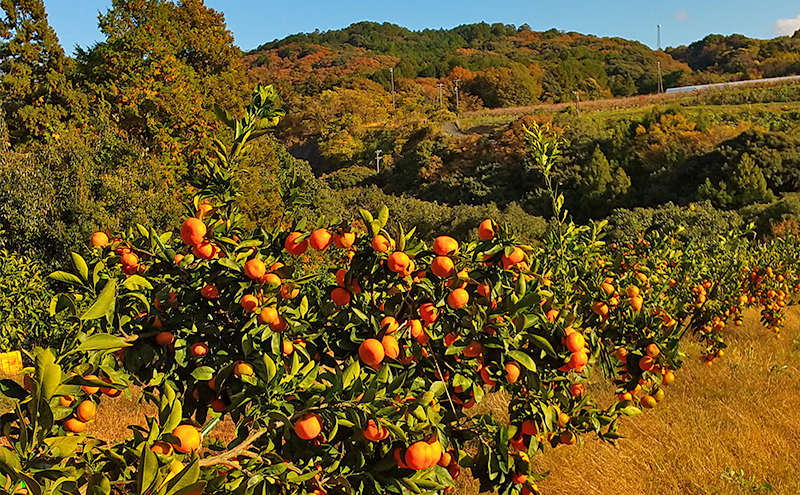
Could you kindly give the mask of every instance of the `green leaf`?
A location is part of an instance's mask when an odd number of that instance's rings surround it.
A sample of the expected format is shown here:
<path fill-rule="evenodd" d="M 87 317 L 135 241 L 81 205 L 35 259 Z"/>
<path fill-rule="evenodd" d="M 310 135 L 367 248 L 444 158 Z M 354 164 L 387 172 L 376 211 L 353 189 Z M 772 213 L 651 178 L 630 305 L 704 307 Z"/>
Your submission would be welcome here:
<path fill-rule="evenodd" d="M 534 372 L 536 371 L 536 364 L 530 356 L 524 352 L 515 350 L 510 350 L 512 351 L 508 351 L 508 356 L 527 369 Z"/>
<path fill-rule="evenodd" d="M 0 392 L 7 397 L 18 400 L 23 400 L 29 396 L 28 392 L 21 386 L 13 380 L 9 379 L 0 380 Z"/>
<path fill-rule="evenodd" d="M 641 409 L 631 405 L 629 405 L 618 410 L 620 413 L 626 416 L 631 417 L 635 416 L 641 413 Z"/>
<path fill-rule="evenodd" d="M 157 480 L 158 470 L 158 461 L 157 456 L 149 447 L 146 442 L 143 442 L 139 456 L 140 458 L 140 465 L 137 474 L 137 481 L 138 495 L 144 495 L 154 488 Z"/>
<path fill-rule="evenodd" d="M 288 474 L 286 478 L 286 482 L 297 484 L 307 481 L 313 478 L 318 472 L 315 470 L 301 475 L 293 471 Z"/>
<path fill-rule="evenodd" d="M 106 350 L 117 350 L 131 345 L 119 337 L 104 333 L 91 335 L 85 339 L 76 350 L 79 352 Z"/>
<path fill-rule="evenodd" d="M 359 209 L 359 212 L 366 225 L 371 225 L 374 220 L 372 214 L 368 211 L 364 209 Z"/>
<path fill-rule="evenodd" d="M 39 349 L 35 356 L 35 378 L 40 384 L 39 392 L 44 402 L 49 402 L 57 390 L 61 383 L 62 375 L 61 367 L 55 363 L 55 357 L 49 349 Z"/>
<path fill-rule="evenodd" d="M 54 316 L 66 310 L 70 309 L 70 316 L 75 314 L 76 309 L 75 304 L 73 299 L 67 294 L 58 294 L 52 298 L 50 304 L 49 308 L 49 312 L 50 316 Z"/>
<path fill-rule="evenodd" d="M 84 281 L 88 281 L 88 275 L 89 273 L 88 266 L 83 258 L 79 254 L 72 252 L 71 255 L 74 266 L 80 276 Z"/>
<path fill-rule="evenodd" d="M 550 356 L 554 358 L 558 357 L 549 341 L 543 337 L 535 334 L 529 334 L 530 338 L 535 345 L 546 352 Z"/>
<path fill-rule="evenodd" d="M 50 454 L 56 457 L 64 459 L 70 457 L 77 449 L 84 439 L 82 436 L 72 435 L 74 436 L 53 437 L 44 439 L 45 443 L 50 447 Z"/>
<path fill-rule="evenodd" d="M 378 215 L 376 220 L 379 222 L 380 228 L 385 227 L 388 221 L 389 213 L 388 207 L 382 203 L 378 209 Z"/>
<path fill-rule="evenodd" d="M 152 290 L 153 288 L 152 284 L 146 279 L 138 274 L 135 274 L 128 277 L 122 284 L 126 289 L 134 291 Z"/>
<path fill-rule="evenodd" d="M 344 371 L 342 381 L 342 386 L 344 390 L 351 386 L 357 377 L 360 376 L 361 369 L 360 364 L 358 360 L 354 360 Z"/>
<path fill-rule="evenodd" d="M 199 367 L 192 371 L 191 376 L 200 381 L 208 381 L 212 379 L 214 375 L 215 369 L 208 366 L 202 366 L 204 367 Z"/>
<path fill-rule="evenodd" d="M 229 258 L 221 258 L 217 261 L 219 265 L 235 272 L 242 272 L 242 267 L 233 260 Z"/>
<path fill-rule="evenodd" d="M 13 453 L 6 447 L 0 445 L 0 466 L 4 468 L 4 471 L 11 472 L 16 472 L 22 469 L 20 462 L 19 457 Z"/>
<path fill-rule="evenodd" d="M 90 307 L 80 318 L 85 321 L 97 319 L 113 313 L 115 305 L 116 295 L 116 279 L 109 279 L 103 290 Z"/>
<path fill-rule="evenodd" d="M 171 495 L 202 495 L 206 485 L 206 481 L 199 481 L 182 489 Z"/>
<path fill-rule="evenodd" d="M 191 463 L 185 467 L 171 480 L 166 484 L 166 489 L 161 492 L 165 495 L 172 495 L 187 487 L 194 485 L 197 481 L 200 475 L 199 458 L 195 456 Z"/>
<path fill-rule="evenodd" d="M 57 271 L 50 274 L 49 277 L 50 278 L 57 281 L 68 283 L 76 285 L 83 285 L 83 281 L 77 276 L 63 271 Z"/>
<path fill-rule="evenodd" d="M 267 383 L 270 383 L 277 374 L 277 369 L 275 364 L 273 360 L 269 356 L 266 352 L 263 356 L 263 361 L 265 365 L 267 373 Z"/>

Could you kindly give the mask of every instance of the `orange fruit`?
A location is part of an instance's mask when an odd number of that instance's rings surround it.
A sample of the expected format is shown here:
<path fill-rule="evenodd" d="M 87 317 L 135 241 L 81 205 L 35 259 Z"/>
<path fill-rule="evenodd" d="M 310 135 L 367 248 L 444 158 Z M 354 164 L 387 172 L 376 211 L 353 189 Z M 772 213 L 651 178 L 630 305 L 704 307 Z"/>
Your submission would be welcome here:
<path fill-rule="evenodd" d="M 471 341 L 467 346 L 462 352 L 466 357 L 473 358 L 477 357 L 481 355 L 483 351 L 483 347 L 481 343 L 476 341 Z"/>
<path fill-rule="evenodd" d="M 251 259 L 245 263 L 244 270 L 245 275 L 249 278 L 253 280 L 260 280 L 266 273 L 266 266 L 262 260 L 256 259 Z"/>
<path fill-rule="evenodd" d="M 382 253 L 386 252 L 391 248 L 391 244 L 389 240 L 385 236 L 378 234 L 372 239 L 371 244 L 373 248 L 376 252 L 380 252 Z"/>
<path fill-rule="evenodd" d="M 490 387 L 493 387 L 496 383 L 496 382 L 491 376 L 488 371 L 487 367 L 481 367 L 480 372 L 479 372 L 482 379 L 484 383 Z"/>
<path fill-rule="evenodd" d="M 391 335 L 385 335 L 381 341 L 381 343 L 384 348 L 384 353 L 386 357 L 393 359 L 397 359 L 400 353 L 399 344 L 396 338 Z"/>
<path fill-rule="evenodd" d="M 673 371 L 669 370 L 665 373 L 664 373 L 662 381 L 662 385 L 668 385 L 674 382 L 675 377 Z"/>
<path fill-rule="evenodd" d="M 564 432 L 560 435 L 559 439 L 562 444 L 568 445 L 572 445 L 576 442 L 576 438 L 574 434 L 574 433 L 567 431 L 568 432 Z"/>
<path fill-rule="evenodd" d="M 385 333 L 389 334 L 393 333 L 399 329 L 399 324 L 396 319 L 392 316 L 386 316 L 381 320 L 380 325 L 381 329 L 385 329 Z"/>
<path fill-rule="evenodd" d="M 208 353 L 209 349 L 207 344 L 200 342 L 192 344 L 190 348 L 191 354 L 196 357 L 200 357 L 204 356 Z"/>
<path fill-rule="evenodd" d="M 566 345 L 567 349 L 571 352 L 578 352 L 584 349 L 585 345 L 585 339 L 582 334 L 576 332 L 572 332 L 566 339 Z"/>
<path fill-rule="evenodd" d="M 211 204 L 207 203 L 203 203 L 198 206 L 198 209 L 196 213 L 197 218 L 201 218 L 211 213 L 214 208 Z"/>
<path fill-rule="evenodd" d="M 282 344 L 282 353 L 287 356 L 292 354 L 294 351 L 294 346 L 292 342 L 288 341 L 283 341 Z"/>
<path fill-rule="evenodd" d="M 173 447 L 170 443 L 162 441 L 157 441 L 151 446 L 150 450 L 158 454 L 161 454 L 167 456 L 171 455 L 173 451 Z"/>
<path fill-rule="evenodd" d="M 608 316 L 609 312 L 608 306 L 605 302 L 597 301 L 592 304 L 592 311 L 599 316 L 604 317 Z"/>
<path fill-rule="evenodd" d="M 133 267 L 139 264 L 139 258 L 135 253 L 131 252 L 127 252 L 121 256 L 120 262 L 123 266 L 128 267 Z"/>
<path fill-rule="evenodd" d="M 478 230 L 479 237 L 483 240 L 491 240 L 495 237 L 496 233 L 494 222 L 490 219 L 486 219 L 479 225 Z"/>
<path fill-rule="evenodd" d="M 90 395 L 97 393 L 99 391 L 99 387 L 97 386 L 84 385 L 81 387 L 84 392 Z M 82 378 L 85 380 L 99 380 L 99 378 L 95 375 L 87 375 Z"/>
<path fill-rule="evenodd" d="M 294 430 L 298 437 L 304 440 L 311 440 L 319 436 L 322 430 L 322 423 L 320 418 L 316 414 L 308 413 L 303 416 L 294 423 Z"/>
<path fill-rule="evenodd" d="M 453 461 L 453 456 L 452 452 L 443 452 L 437 464 L 440 466 L 444 467 L 448 467 Z"/>
<path fill-rule="evenodd" d="M 93 247 L 99 247 L 103 248 L 107 246 L 109 242 L 108 235 L 104 232 L 96 232 L 91 236 L 90 245 Z"/>
<path fill-rule="evenodd" d="M 462 288 L 456 289 L 447 296 L 447 302 L 448 306 L 452 309 L 459 309 L 464 307 L 469 301 L 469 294 L 466 290 Z"/>
<path fill-rule="evenodd" d="M 298 286 L 292 283 L 288 283 L 281 286 L 280 294 L 283 299 L 293 299 L 299 295 L 299 290 L 300 290 Z"/>
<path fill-rule="evenodd" d="M 272 307 L 266 307 L 262 309 L 257 318 L 259 324 L 266 324 L 268 325 L 272 323 L 278 318 L 278 314 L 276 308 Z"/>
<path fill-rule="evenodd" d="M 582 351 L 572 353 L 572 354 L 568 363 L 569 367 L 573 369 L 580 368 L 588 363 L 588 353 Z"/>
<path fill-rule="evenodd" d="M 333 235 L 333 244 L 339 248 L 348 249 L 354 244 L 355 240 L 355 234 L 351 232 L 347 232 L 339 234 L 339 233 Z"/>
<path fill-rule="evenodd" d="M 653 358 L 656 358 L 660 353 L 660 351 L 657 345 L 653 343 L 651 343 L 646 347 L 646 351 L 647 355 Z"/>
<path fill-rule="evenodd" d="M 85 423 L 89 422 L 95 417 L 96 413 L 96 406 L 92 401 L 88 400 L 83 400 L 78 406 L 75 411 L 75 416 L 81 421 Z"/>
<path fill-rule="evenodd" d="M 417 470 L 428 469 L 432 455 L 429 444 L 424 441 L 418 441 L 407 448 L 404 458 L 405 463 L 410 469 Z"/>
<path fill-rule="evenodd" d="M 305 253 L 308 247 L 308 241 L 306 240 L 299 242 L 296 241 L 303 235 L 301 232 L 292 232 L 287 238 L 284 243 L 285 250 L 293 255 L 297 256 Z"/>
<path fill-rule="evenodd" d="M 508 269 L 516 265 L 524 260 L 525 254 L 523 250 L 518 247 L 514 247 L 512 252 L 509 256 L 503 255 L 501 260 L 505 269 Z"/>
<path fill-rule="evenodd" d="M 350 293 L 345 289 L 341 287 L 337 287 L 332 290 L 331 294 L 331 298 L 334 303 L 338 306 L 347 306 L 350 302 Z"/>
<path fill-rule="evenodd" d="M 329 231 L 325 228 L 321 228 L 314 231 L 309 238 L 309 243 L 312 248 L 319 251 L 323 251 L 329 247 L 332 243 L 333 237 Z"/>
<path fill-rule="evenodd" d="M 627 358 L 628 352 L 626 348 L 623 347 L 619 348 L 615 351 L 615 357 L 620 361 L 624 363 L 628 362 L 627 361 Z"/>
<path fill-rule="evenodd" d="M 517 473 L 515 472 L 511 474 L 511 479 L 513 483 L 518 484 L 522 484 L 526 483 L 527 479 L 527 475 L 526 475 L 522 473 Z"/>
<path fill-rule="evenodd" d="M 433 259 L 430 265 L 431 271 L 437 276 L 441 278 L 447 278 L 453 275 L 455 268 L 455 266 L 451 258 L 444 256 L 438 256 Z"/>
<path fill-rule="evenodd" d="M 427 324 L 431 324 L 435 322 L 438 318 L 438 311 L 434 305 L 430 301 L 422 304 L 419 308 L 419 312 L 420 316 Z"/>
<path fill-rule="evenodd" d="M 63 426 L 66 431 L 75 433 L 79 433 L 84 432 L 87 426 L 86 422 L 81 421 L 74 417 L 70 417 L 64 420 Z"/>
<path fill-rule="evenodd" d="M 259 279 L 259 282 L 272 286 L 276 286 L 281 284 L 281 278 L 277 274 L 271 273 L 267 273 Z"/>
<path fill-rule="evenodd" d="M 522 433 L 529 436 L 537 434 L 539 430 L 535 422 L 529 419 L 522 422 L 521 429 Z"/>
<path fill-rule="evenodd" d="M 451 237 L 447 236 L 438 236 L 434 241 L 433 245 L 433 249 L 436 254 L 440 256 L 445 256 L 458 250 L 459 246 L 458 242 Z"/>
<path fill-rule="evenodd" d="M 639 364 L 639 368 L 643 371 L 648 371 L 652 370 L 655 363 L 654 359 L 652 357 L 648 356 L 643 356 L 639 361 L 638 366 Z"/>
<path fill-rule="evenodd" d="M 64 407 L 67 407 L 71 406 L 74 401 L 74 397 L 71 395 L 67 395 L 69 396 L 61 396 L 59 400 L 60 400 L 60 405 Z"/>
<path fill-rule="evenodd" d="M 651 396 L 658 402 L 659 402 L 663 401 L 665 397 L 665 393 L 663 389 L 659 389 Z"/>
<path fill-rule="evenodd" d="M 394 251 L 388 258 L 386 263 L 388 268 L 392 271 L 396 273 L 402 273 L 406 272 L 411 264 L 410 258 L 404 252 L 398 251 Z"/>
<path fill-rule="evenodd" d="M 509 362 L 505 364 L 504 368 L 506 371 L 506 379 L 509 384 L 513 384 L 517 382 L 521 373 L 521 369 L 519 365 L 515 362 Z"/>
<path fill-rule="evenodd" d="M 424 331 L 422 325 L 422 324 L 419 320 L 415 319 L 414 320 L 410 320 L 408 324 L 410 329 L 410 334 L 412 338 L 417 339 L 422 335 Z"/>
<path fill-rule="evenodd" d="M 201 296 L 208 299 L 217 299 L 220 295 L 219 291 L 215 285 L 208 284 L 204 286 L 201 290 Z"/>
<path fill-rule="evenodd" d="M 110 387 L 101 387 L 100 392 L 105 395 L 112 398 L 118 397 L 122 392 L 122 390 Z M 109 377 L 105 377 L 101 379 L 108 384 L 114 383 Z"/>
<path fill-rule="evenodd" d="M 180 231 L 181 238 L 184 243 L 188 245 L 195 246 L 203 242 L 207 233 L 207 227 L 201 220 L 195 217 L 190 217 L 182 224 Z"/>
<path fill-rule="evenodd" d="M 192 250 L 193 254 L 197 257 L 205 260 L 209 260 L 215 258 L 219 251 L 215 244 L 208 242 L 203 242 L 199 244 L 194 246 Z"/>
<path fill-rule="evenodd" d="M 273 322 L 269 324 L 270 329 L 275 332 L 282 332 L 288 328 L 288 321 L 282 316 L 278 316 Z"/>
<path fill-rule="evenodd" d="M 196 450 L 200 447 L 202 441 L 200 433 L 193 425 L 179 425 L 173 430 L 172 435 L 178 438 L 180 444 L 173 445 L 176 451 L 186 454 Z"/>
<path fill-rule="evenodd" d="M 641 402 L 642 407 L 648 409 L 655 407 L 657 404 L 657 402 L 655 398 L 649 395 L 645 395 L 647 396 L 642 397 Z"/>
<path fill-rule="evenodd" d="M 641 296 L 633 296 L 635 297 L 631 297 L 630 303 L 632 308 L 635 312 L 637 312 L 641 310 L 643 306 L 643 297 Z"/>
<path fill-rule="evenodd" d="M 385 351 L 381 342 L 376 339 L 371 338 L 366 340 L 360 345 L 358 350 L 359 356 L 364 363 L 374 368 L 378 368 L 385 357 Z"/>
<path fill-rule="evenodd" d="M 254 376 L 254 371 L 253 366 L 248 363 L 243 361 L 240 361 L 235 364 L 234 371 L 235 376 Z"/>
<path fill-rule="evenodd" d="M 166 346 L 174 342 L 174 335 L 170 332 L 161 332 L 157 334 L 155 340 L 158 346 Z"/>
<path fill-rule="evenodd" d="M 573 397 L 576 397 L 583 394 L 585 392 L 585 388 L 583 384 L 581 383 L 575 383 L 570 386 L 570 392 Z"/>
<path fill-rule="evenodd" d="M 240 303 L 242 308 L 247 312 L 254 312 L 258 309 L 259 302 L 255 295 L 249 294 L 245 294 L 242 298 Z"/>
<path fill-rule="evenodd" d="M 371 419 L 368 422 L 367 428 L 364 430 L 363 435 L 366 439 L 374 442 L 378 442 L 384 440 L 389 437 L 389 432 L 387 428 L 382 426 L 379 428 L 375 421 Z"/>

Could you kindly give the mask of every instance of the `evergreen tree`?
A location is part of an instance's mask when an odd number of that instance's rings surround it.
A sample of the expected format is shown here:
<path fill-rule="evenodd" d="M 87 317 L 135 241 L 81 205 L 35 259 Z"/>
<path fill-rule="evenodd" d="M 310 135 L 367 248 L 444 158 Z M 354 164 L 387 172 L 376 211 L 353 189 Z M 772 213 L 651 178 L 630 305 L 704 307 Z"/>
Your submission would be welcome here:
<path fill-rule="evenodd" d="M 48 22 L 43 0 L 1 0 L 2 16 L 0 22 L 0 100 L 11 143 L 16 144 L 55 133 L 69 114 L 68 108 L 77 106 L 76 95 L 71 91 L 67 78 L 68 61 L 54 31 Z"/>
<path fill-rule="evenodd" d="M 741 156 L 733 172 L 732 183 L 732 189 L 735 190 L 737 206 L 743 206 L 755 203 L 767 203 L 774 200 L 774 196 L 771 190 L 767 186 L 766 180 L 761 169 L 751 157 L 746 153 Z"/>

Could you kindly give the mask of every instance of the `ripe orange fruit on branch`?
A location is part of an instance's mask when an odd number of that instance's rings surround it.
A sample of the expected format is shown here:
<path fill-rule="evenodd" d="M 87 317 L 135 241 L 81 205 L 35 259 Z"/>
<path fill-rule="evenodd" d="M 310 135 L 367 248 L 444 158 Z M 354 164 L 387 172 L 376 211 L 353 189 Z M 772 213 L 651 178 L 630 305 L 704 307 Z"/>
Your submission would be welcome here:
<path fill-rule="evenodd" d="M 79 433 L 84 432 L 87 426 L 86 422 L 81 421 L 74 417 L 70 417 L 64 420 L 63 426 L 66 431 L 75 433 Z"/>
<path fill-rule="evenodd" d="M 375 421 L 371 419 L 368 422 L 367 428 L 364 430 L 363 435 L 366 439 L 374 442 L 378 442 L 384 440 L 389 437 L 389 432 L 387 428 L 382 426 L 379 428 Z"/>
<path fill-rule="evenodd" d="M 380 321 L 380 325 L 381 329 L 385 329 L 385 333 L 389 334 L 393 333 L 399 329 L 399 324 L 397 320 L 392 316 L 386 316 Z"/>
<path fill-rule="evenodd" d="M 451 258 L 444 256 L 438 256 L 433 259 L 430 265 L 431 271 L 437 276 L 441 278 L 447 278 L 453 275 L 455 268 L 455 266 Z"/>
<path fill-rule="evenodd" d="M 566 343 L 567 349 L 571 352 L 578 352 L 584 349 L 585 345 L 585 339 L 582 334 L 577 332 L 573 332 L 566 337 Z"/>
<path fill-rule="evenodd" d="M 278 318 L 278 314 L 276 308 L 272 307 L 265 307 L 260 312 L 257 319 L 259 324 L 264 324 L 268 325 L 274 322 Z"/>
<path fill-rule="evenodd" d="M 135 253 L 131 252 L 126 252 L 121 256 L 120 261 L 121 264 L 126 267 L 133 267 L 139 264 L 139 258 Z"/>
<path fill-rule="evenodd" d="M 382 340 L 381 343 L 384 349 L 385 358 L 386 357 L 393 359 L 397 359 L 400 353 L 399 344 L 397 340 L 394 336 L 390 335 L 385 335 Z"/>
<path fill-rule="evenodd" d="M 195 246 L 203 242 L 207 233 L 207 227 L 201 220 L 195 217 L 190 217 L 182 224 L 180 231 L 181 238 L 184 243 L 188 245 Z"/>
<path fill-rule="evenodd" d="M 501 259 L 504 269 L 509 269 L 515 266 L 519 263 L 523 261 L 525 257 L 524 251 L 518 247 L 514 247 L 512 252 L 509 256 L 503 255 Z"/>
<path fill-rule="evenodd" d="M 405 463 L 410 469 L 417 470 L 421 470 L 426 469 L 431 466 L 431 460 L 434 454 L 431 450 L 430 445 L 424 441 L 418 441 L 407 448 L 404 458 Z"/>
<path fill-rule="evenodd" d="M 505 364 L 504 368 L 506 371 L 506 379 L 509 384 L 513 384 L 517 382 L 521 373 L 521 368 L 517 363 L 513 362 L 509 362 Z"/>
<path fill-rule="evenodd" d="M 351 232 L 346 232 L 340 234 L 338 233 L 333 235 L 333 242 L 336 247 L 344 249 L 348 249 L 354 244 L 355 240 L 355 234 Z"/>
<path fill-rule="evenodd" d="M 248 362 L 240 361 L 235 364 L 234 370 L 234 374 L 237 376 L 254 376 L 254 370 L 252 366 Z"/>
<path fill-rule="evenodd" d="M 467 346 L 462 352 L 466 357 L 473 358 L 480 356 L 483 352 L 483 346 L 480 342 L 472 341 Z"/>
<path fill-rule="evenodd" d="M 245 311 L 250 312 L 255 312 L 259 304 L 258 299 L 253 294 L 247 294 L 242 297 L 241 302 L 241 306 Z"/>
<path fill-rule="evenodd" d="M 178 425 L 171 434 L 178 438 L 180 444 L 174 445 L 176 451 L 186 454 L 196 450 L 200 447 L 202 440 L 200 433 L 193 425 Z"/>
<path fill-rule="evenodd" d="M 372 239 L 371 244 L 374 250 L 381 253 L 387 252 L 391 247 L 391 243 L 384 235 L 378 234 Z"/>
<path fill-rule="evenodd" d="M 332 243 L 333 237 L 329 231 L 325 228 L 321 228 L 314 231 L 311 235 L 309 239 L 309 243 L 312 248 L 319 251 L 323 251 L 329 247 Z"/>
<path fill-rule="evenodd" d="M 419 312 L 420 316 L 426 324 L 431 324 L 435 322 L 438 318 L 438 311 L 436 307 L 431 302 L 427 302 L 422 304 L 419 308 Z"/>
<path fill-rule="evenodd" d="M 434 240 L 433 249 L 436 254 L 440 256 L 445 256 L 458 250 L 459 246 L 458 242 L 451 237 L 447 236 L 439 236 Z"/>
<path fill-rule="evenodd" d="M 219 291 L 215 285 L 209 284 L 203 287 L 200 292 L 202 297 L 209 299 L 217 299 L 220 295 Z"/>
<path fill-rule="evenodd" d="M 197 257 L 206 260 L 210 260 L 216 257 L 220 249 L 213 243 L 209 242 L 201 242 L 193 247 L 192 251 L 196 258 Z"/>
<path fill-rule="evenodd" d="M 76 417 L 81 421 L 85 423 L 90 421 L 95 418 L 96 412 L 96 406 L 92 401 L 88 400 L 83 400 L 78 406 L 75 411 Z"/>
<path fill-rule="evenodd" d="M 158 454 L 161 454 L 167 456 L 171 455 L 173 451 L 173 447 L 170 443 L 161 441 L 156 441 L 150 449 L 150 450 Z"/>
<path fill-rule="evenodd" d="M 208 348 L 207 344 L 200 342 L 192 344 L 190 348 L 191 354 L 196 357 L 200 357 L 205 356 L 208 352 L 209 348 Z"/>
<path fill-rule="evenodd" d="M 345 306 L 349 304 L 351 297 L 349 292 L 345 289 L 341 287 L 337 287 L 332 290 L 331 294 L 331 298 L 334 303 L 338 306 Z"/>
<path fill-rule="evenodd" d="M 81 387 L 84 392 L 90 395 L 97 393 L 99 390 L 99 386 L 84 385 Z M 82 378 L 85 380 L 99 380 L 99 378 L 95 375 L 87 375 Z"/>
<path fill-rule="evenodd" d="M 448 306 L 452 309 L 459 309 L 464 307 L 469 301 L 469 294 L 466 290 L 462 288 L 456 289 L 447 296 L 447 302 Z"/>
<path fill-rule="evenodd" d="M 91 236 L 90 245 L 93 247 L 99 247 L 103 248 L 107 246 L 109 242 L 108 235 L 104 232 L 96 232 Z"/>
<path fill-rule="evenodd" d="M 161 332 L 157 334 L 155 340 L 158 345 L 163 347 L 173 343 L 174 341 L 174 335 L 170 332 Z"/>
<path fill-rule="evenodd" d="M 256 259 L 251 259 L 245 263 L 244 270 L 245 275 L 249 278 L 253 280 L 260 280 L 266 273 L 266 266 L 262 260 Z"/>
<path fill-rule="evenodd" d="M 491 240 L 495 237 L 496 233 L 494 222 L 490 219 L 486 219 L 479 225 L 478 230 L 479 237 L 483 240 Z"/>
<path fill-rule="evenodd" d="M 292 232 L 287 238 L 284 243 L 285 250 L 293 255 L 297 256 L 305 253 L 308 247 L 308 241 L 306 240 L 297 243 L 299 237 L 300 238 L 303 234 L 300 232 Z"/>
<path fill-rule="evenodd" d="M 381 342 L 376 339 L 371 338 L 366 340 L 360 345 L 358 350 L 359 356 L 364 363 L 374 368 L 378 368 L 385 357 L 385 350 Z"/>
<path fill-rule="evenodd" d="M 322 423 L 320 418 L 316 414 L 308 413 L 296 421 L 294 425 L 295 432 L 300 439 L 307 440 L 311 440 L 319 436 L 322 430 Z"/>
<path fill-rule="evenodd" d="M 403 252 L 399 251 L 395 251 L 388 257 L 387 262 L 387 267 L 392 271 L 396 273 L 402 273 L 406 272 L 411 264 L 410 258 Z"/>

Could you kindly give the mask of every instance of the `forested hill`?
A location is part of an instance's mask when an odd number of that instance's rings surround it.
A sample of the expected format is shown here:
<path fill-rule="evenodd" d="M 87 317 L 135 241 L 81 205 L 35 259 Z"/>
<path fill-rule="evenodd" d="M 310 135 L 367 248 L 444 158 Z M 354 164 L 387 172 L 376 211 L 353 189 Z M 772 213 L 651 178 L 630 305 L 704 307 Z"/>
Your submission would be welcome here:
<path fill-rule="evenodd" d="M 246 56 L 249 65 L 264 74 L 293 85 L 295 91 L 307 94 L 330 88 L 356 76 L 365 76 L 384 85 L 390 77 L 389 68 L 394 67 L 396 78 L 414 79 L 423 78 L 459 78 L 465 85 L 466 91 L 481 99 L 487 107 L 522 105 L 545 101 L 572 101 L 576 90 L 586 99 L 654 92 L 657 86 L 657 61 L 661 61 L 665 81 L 674 83 L 691 69 L 664 53 L 655 52 L 641 43 L 620 38 L 604 38 L 553 29 L 545 32 L 534 32 L 526 24 L 518 28 L 512 25 L 480 23 L 460 26 L 452 29 L 414 31 L 389 23 L 361 22 L 340 30 L 293 35 L 261 46 Z"/>
<path fill-rule="evenodd" d="M 658 52 L 638 42 L 619 38 L 605 38 L 553 29 L 543 32 L 532 31 L 527 25 L 488 24 L 484 23 L 465 25 L 450 29 L 414 31 L 389 23 L 360 22 L 339 30 L 294 35 L 262 45 L 247 55 L 246 60 L 258 78 L 272 79 L 301 94 L 309 95 L 365 77 L 386 87 L 390 77 L 389 68 L 393 66 L 396 79 L 460 80 L 467 97 L 471 96 L 487 107 L 513 106 L 547 102 L 573 101 L 577 90 L 582 100 L 650 93 L 656 91 L 658 64 L 660 60 L 665 87 L 702 82 L 777 76 L 800 73 L 800 35 L 764 40 L 751 39 L 740 35 L 711 35 L 693 44 Z"/>

